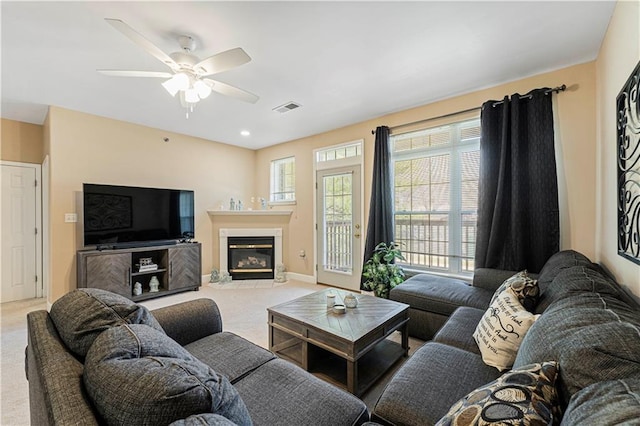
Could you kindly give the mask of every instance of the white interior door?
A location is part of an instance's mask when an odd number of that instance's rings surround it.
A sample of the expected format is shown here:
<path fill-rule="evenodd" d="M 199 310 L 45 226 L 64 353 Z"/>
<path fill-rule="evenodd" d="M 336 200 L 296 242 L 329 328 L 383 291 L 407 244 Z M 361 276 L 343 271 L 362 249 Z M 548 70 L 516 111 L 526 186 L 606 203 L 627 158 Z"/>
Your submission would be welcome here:
<path fill-rule="evenodd" d="M 360 165 L 344 167 L 317 171 L 317 198 L 316 202 L 317 210 L 317 257 L 318 261 L 317 282 L 353 290 L 359 290 L 361 273 L 361 194 Z"/>
<path fill-rule="evenodd" d="M 37 280 L 38 270 L 37 253 L 38 231 L 39 227 L 37 221 L 39 217 L 36 209 L 40 207 L 37 198 L 38 191 L 36 185 L 38 169 L 31 166 L 10 165 L 2 164 L 1 185 L 1 228 L 2 232 L 1 253 L 2 270 L 1 275 L 0 303 L 37 297 Z"/>

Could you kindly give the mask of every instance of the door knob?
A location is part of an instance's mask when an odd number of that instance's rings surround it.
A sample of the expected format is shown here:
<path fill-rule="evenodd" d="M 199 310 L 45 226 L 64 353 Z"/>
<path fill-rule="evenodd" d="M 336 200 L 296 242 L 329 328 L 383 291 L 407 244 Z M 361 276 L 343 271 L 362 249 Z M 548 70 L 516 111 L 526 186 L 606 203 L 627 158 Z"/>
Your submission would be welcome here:
<path fill-rule="evenodd" d="M 354 234 L 354 237 L 359 238 L 361 234 L 358 232 Z"/>

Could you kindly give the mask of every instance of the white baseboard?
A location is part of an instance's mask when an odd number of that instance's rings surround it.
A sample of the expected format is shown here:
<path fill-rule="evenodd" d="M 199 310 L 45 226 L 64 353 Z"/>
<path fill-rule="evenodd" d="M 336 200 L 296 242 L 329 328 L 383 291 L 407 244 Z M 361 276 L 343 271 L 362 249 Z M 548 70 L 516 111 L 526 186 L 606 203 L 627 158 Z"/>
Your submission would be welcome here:
<path fill-rule="evenodd" d="M 295 279 L 295 280 L 315 284 L 316 282 L 316 278 L 312 275 L 308 275 L 291 272 L 287 272 L 287 274 L 288 278 Z"/>

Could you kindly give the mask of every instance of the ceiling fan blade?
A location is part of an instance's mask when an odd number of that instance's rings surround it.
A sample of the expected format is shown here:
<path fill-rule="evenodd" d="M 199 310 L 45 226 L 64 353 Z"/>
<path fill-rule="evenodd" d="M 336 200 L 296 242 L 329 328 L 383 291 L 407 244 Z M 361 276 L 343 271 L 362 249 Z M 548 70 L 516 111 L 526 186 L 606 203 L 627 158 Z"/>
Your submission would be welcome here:
<path fill-rule="evenodd" d="M 193 68 L 200 76 L 205 76 L 222 72 L 239 66 L 251 61 L 251 57 L 241 48 L 236 48 L 213 55 L 199 62 Z"/>
<path fill-rule="evenodd" d="M 118 19 L 105 18 L 106 21 L 116 29 L 150 54 L 173 69 L 177 70 L 179 67 L 175 61 L 168 55 L 123 21 Z"/>
<path fill-rule="evenodd" d="M 240 100 L 251 103 L 256 103 L 260 98 L 256 95 L 251 93 L 230 85 L 225 83 L 210 79 L 204 79 L 204 81 L 210 86 L 212 90 L 224 95 Z"/>
<path fill-rule="evenodd" d="M 164 78 L 170 78 L 174 75 L 169 72 L 142 71 L 124 70 L 107 70 L 99 69 L 98 72 L 102 74 L 110 76 L 127 77 L 141 77 Z"/>

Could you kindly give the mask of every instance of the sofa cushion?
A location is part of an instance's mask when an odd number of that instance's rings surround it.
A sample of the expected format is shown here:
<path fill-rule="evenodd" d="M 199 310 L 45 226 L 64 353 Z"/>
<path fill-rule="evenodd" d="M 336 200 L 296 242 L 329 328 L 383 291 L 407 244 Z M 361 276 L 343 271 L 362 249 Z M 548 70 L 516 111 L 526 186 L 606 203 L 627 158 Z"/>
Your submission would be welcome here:
<path fill-rule="evenodd" d="M 356 397 L 306 372 L 290 362 L 277 358 L 264 364 L 241 379 L 235 385 L 256 425 L 275 426 L 306 425 L 360 425 L 370 419 L 366 405 Z"/>
<path fill-rule="evenodd" d="M 529 312 L 519 303 L 518 298 L 512 288 L 508 287 L 498 295 L 487 310 L 478 324 L 473 334 L 474 339 L 478 345 L 483 361 L 488 365 L 496 367 L 500 371 L 511 368 L 521 343 L 529 329 L 539 316 Z"/>
<path fill-rule="evenodd" d="M 220 332 L 206 337 L 185 346 L 188 351 L 198 359 L 206 364 L 218 373 L 226 376 L 232 384 L 242 377 L 265 363 L 275 358 L 273 353 L 241 337 L 229 332 Z"/>
<path fill-rule="evenodd" d="M 579 425 L 632 424 L 640 420 L 640 378 L 635 377 L 597 383 L 580 390 L 572 397 L 562 420 L 567 424 Z"/>
<path fill-rule="evenodd" d="M 145 324 L 160 331 L 164 331 L 160 325 L 146 307 L 139 305 L 124 297 L 107 291 L 93 288 L 81 288 L 66 294 L 53 303 L 50 312 L 51 317 L 63 341 L 71 351 L 82 358 L 86 356 L 88 350 L 97 336 L 109 328 L 125 324 Z"/>
<path fill-rule="evenodd" d="M 233 426 L 237 425 L 225 417 L 221 416 L 217 414 L 209 413 L 199 414 L 190 416 L 185 419 L 178 420 L 171 423 L 170 426 Z"/>
<path fill-rule="evenodd" d="M 563 404 L 567 404 L 572 395 L 584 388 L 598 382 L 640 376 L 640 328 L 637 321 L 628 321 L 634 316 L 631 312 L 621 316 L 607 302 L 606 297 L 591 293 L 600 300 L 599 306 L 585 306 L 585 296 L 568 297 L 551 305 L 531 328 L 523 341 L 514 364 L 514 368 L 524 365 L 551 359 L 557 360 L 561 367 L 558 387 Z M 614 299 L 614 307 L 620 302 Z"/>
<path fill-rule="evenodd" d="M 517 273 L 505 280 L 499 288 L 495 292 L 490 302 L 492 304 L 499 294 L 507 288 L 511 288 L 517 296 L 519 301 L 528 311 L 533 312 L 537 304 L 539 296 L 539 288 L 536 280 L 529 277 L 526 270 Z"/>
<path fill-rule="evenodd" d="M 486 309 L 493 294 L 493 291 L 475 287 L 461 280 L 425 274 L 419 274 L 410 278 L 390 291 L 390 299 L 408 304 L 413 308 L 448 316 L 452 314 L 454 310 L 461 306 L 467 306 Z"/>
<path fill-rule="evenodd" d="M 536 312 L 541 313 L 545 311 L 551 304 L 560 299 L 587 292 L 596 293 L 607 295 L 617 298 L 621 298 L 621 291 L 619 286 L 614 282 L 605 277 L 599 272 L 591 267 L 581 266 L 575 266 L 561 270 L 556 276 L 551 283 L 547 285 L 543 296 L 536 307 Z"/>
<path fill-rule="evenodd" d="M 449 411 L 436 425 L 440 426 L 459 425 L 512 424 L 531 424 L 548 425 L 554 422 L 558 423 L 560 413 L 555 385 L 558 368 L 557 362 L 547 362 L 523 367 L 506 373 L 494 381 L 472 391 L 453 405 Z"/>
<path fill-rule="evenodd" d="M 427 425 L 435 423 L 446 414 L 454 403 L 474 389 L 498 378 L 500 374 L 496 369 L 484 364 L 480 356 L 461 349 L 434 342 L 427 342 L 412 355 L 395 374 L 381 395 L 372 413 L 372 419 L 384 424 L 407 425 Z"/>
<path fill-rule="evenodd" d="M 478 345 L 473 337 L 473 332 L 486 311 L 480 309 L 468 307 L 460 307 L 454 311 L 447 321 L 433 338 L 433 341 L 462 349 L 480 355 Z"/>
<path fill-rule="evenodd" d="M 89 350 L 85 362 L 84 382 L 89 395 L 101 416 L 109 424 L 165 424 L 197 414 L 209 412 L 221 415 L 240 425 L 251 425 L 251 419 L 242 400 L 229 381 L 195 358 L 177 343 L 164 334 L 146 325 L 126 324 L 108 330 L 99 335 Z"/>
<path fill-rule="evenodd" d="M 565 250 L 556 253 L 549 258 L 540 272 L 537 280 L 540 290 L 540 298 L 539 303 L 543 301 L 545 297 L 545 293 L 546 289 L 560 272 L 565 269 L 577 266 L 583 266 L 589 268 L 597 269 L 597 265 L 593 264 L 587 257 L 580 253 L 573 250 Z M 538 313 L 541 311 L 535 311 Z"/>

